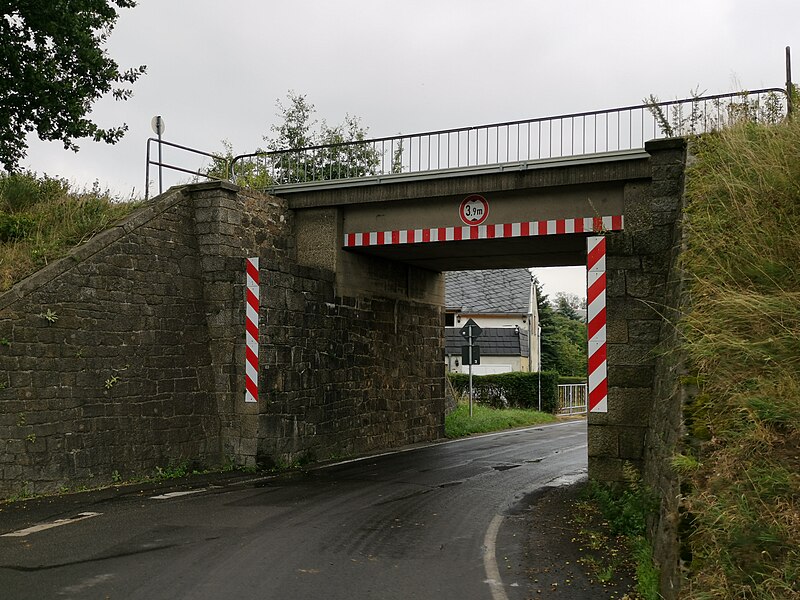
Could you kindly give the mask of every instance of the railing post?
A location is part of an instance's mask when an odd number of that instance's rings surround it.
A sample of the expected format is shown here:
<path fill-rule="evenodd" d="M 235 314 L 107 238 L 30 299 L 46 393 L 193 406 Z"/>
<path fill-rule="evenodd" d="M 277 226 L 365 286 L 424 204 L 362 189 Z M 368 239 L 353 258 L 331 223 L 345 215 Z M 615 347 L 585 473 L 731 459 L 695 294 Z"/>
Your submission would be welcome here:
<path fill-rule="evenodd" d="M 791 118 L 793 111 L 793 103 L 794 87 L 792 83 L 790 47 L 786 46 L 785 50 L 786 62 L 786 80 L 787 102 L 787 116 Z"/>
<path fill-rule="evenodd" d="M 145 178 L 146 176 L 145 195 L 145 201 L 149 200 L 149 184 L 150 158 L 150 139 L 148 138 L 146 145 L 146 173 Z"/>

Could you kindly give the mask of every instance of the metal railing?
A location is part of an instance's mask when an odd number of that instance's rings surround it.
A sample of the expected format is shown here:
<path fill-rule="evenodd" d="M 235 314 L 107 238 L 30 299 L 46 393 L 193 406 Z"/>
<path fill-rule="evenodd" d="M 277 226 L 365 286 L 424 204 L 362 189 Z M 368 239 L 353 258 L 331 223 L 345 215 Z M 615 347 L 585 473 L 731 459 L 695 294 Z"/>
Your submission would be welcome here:
<path fill-rule="evenodd" d="M 149 199 L 150 185 L 150 165 L 158 166 L 159 188 L 159 194 L 163 193 L 163 168 L 209 179 L 216 180 L 230 180 L 230 160 L 217 154 L 210 153 L 161 139 L 152 137 L 147 139 L 146 156 L 146 169 L 145 200 Z M 222 172 L 220 175 L 215 175 L 208 171 L 194 170 L 163 162 L 162 157 L 162 146 L 176 149 L 193 154 L 210 158 L 217 163 Z M 157 144 L 158 160 L 151 159 L 151 147 L 153 143 Z"/>
<path fill-rule="evenodd" d="M 565 415 L 583 414 L 587 412 L 587 399 L 588 397 L 587 384 L 558 384 L 558 414 Z"/>
<path fill-rule="evenodd" d="M 231 160 L 232 180 L 256 187 L 269 188 L 290 184 L 431 172 L 452 169 L 464 169 L 641 149 L 647 140 L 709 132 L 741 120 L 776 122 L 784 118 L 788 108 L 786 91 L 780 88 L 768 88 L 751 91 L 689 98 L 571 114 L 414 134 L 353 141 L 336 144 L 238 155 Z"/>

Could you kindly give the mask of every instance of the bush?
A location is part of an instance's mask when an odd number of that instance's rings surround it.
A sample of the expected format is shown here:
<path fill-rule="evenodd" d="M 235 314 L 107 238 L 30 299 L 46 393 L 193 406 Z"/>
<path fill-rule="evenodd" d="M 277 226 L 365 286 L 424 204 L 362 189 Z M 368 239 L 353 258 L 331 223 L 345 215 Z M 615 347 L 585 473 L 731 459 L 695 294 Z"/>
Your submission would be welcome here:
<path fill-rule="evenodd" d="M 69 185 L 65 180 L 44 175 L 40 177 L 34 172 L 22 172 L 10 174 L 0 174 L 0 211 L 9 212 L 18 212 L 27 210 L 39 203 L 47 202 L 63 196 L 69 192 Z"/>
<path fill-rule="evenodd" d="M 480 376 L 473 375 L 473 386 L 474 398 L 478 403 L 497 408 L 538 408 L 538 393 L 539 373 L 519 372 L 506 373 Z M 557 412 L 558 402 L 557 388 L 559 375 L 555 372 L 541 372 L 542 395 L 542 412 L 553 413 Z M 468 394 L 469 390 L 469 375 L 457 373 L 449 373 L 448 377 L 457 393 Z"/>
<path fill-rule="evenodd" d="M 96 184 L 89 190 L 78 191 L 70 190 L 66 180 L 26 172 L 14 174 L 0 174 L 0 292 L 7 290 L 14 284 L 44 266 L 68 253 L 70 249 L 102 231 L 130 212 L 138 205 L 134 202 L 119 202 Z"/>
<path fill-rule="evenodd" d="M 0 242 L 8 242 L 26 237 L 34 230 L 36 224 L 34 219 L 29 216 L 22 214 L 11 214 L 0 212 Z"/>

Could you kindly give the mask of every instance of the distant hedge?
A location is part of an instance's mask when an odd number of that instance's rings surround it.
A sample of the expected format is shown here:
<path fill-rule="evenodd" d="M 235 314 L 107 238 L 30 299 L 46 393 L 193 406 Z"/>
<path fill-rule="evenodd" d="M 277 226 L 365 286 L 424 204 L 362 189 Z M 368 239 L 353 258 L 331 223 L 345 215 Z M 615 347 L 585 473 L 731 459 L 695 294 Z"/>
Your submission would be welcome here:
<path fill-rule="evenodd" d="M 584 376 L 560 376 L 558 380 L 558 384 L 580 384 L 587 383 L 587 378 L 584 374 Z"/>
<path fill-rule="evenodd" d="M 478 403 L 497 408 L 538 408 L 538 393 L 539 373 L 517 372 L 477 376 L 473 375 L 473 384 L 474 398 Z M 558 372 L 541 372 L 542 395 L 542 412 L 555 413 L 558 407 L 557 394 L 557 388 L 559 377 Z M 448 377 L 457 393 L 468 394 L 469 390 L 469 375 L 460 373 L 449 373 Z"/>

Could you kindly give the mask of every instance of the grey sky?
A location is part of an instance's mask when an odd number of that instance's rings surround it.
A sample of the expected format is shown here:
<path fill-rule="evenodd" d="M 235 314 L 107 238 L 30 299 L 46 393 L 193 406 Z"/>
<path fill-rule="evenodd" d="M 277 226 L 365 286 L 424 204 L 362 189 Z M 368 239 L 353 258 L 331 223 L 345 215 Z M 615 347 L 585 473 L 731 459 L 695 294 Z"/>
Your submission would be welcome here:
<path fill-rule="evenodd" d="M 101 101 L 93 114 L 103 126 L 127 122 L 131 130 L 116 147 L 84 141 L 78 154 L 64 151 L 59 144 L 32 141 L 24 166 L 87 186 L 96 180 L 123 196 L 143 194 L 146 138 L 151 135 L 150 117 L 161 113 L 166 123 L 165 139 L 210 151 L 221 150 L 221 139 L 230 140 L 236 152 L 254 151 L 275 120 L 275 101 L 291 90 L 306 94 L 322 118 L 336 124 L 348 113 L 359 116 L 373 137 L 637 104 L 651 92 L 666 100 L 687 95 L 695 86 L 710 93 L 784 85 L 784 46 L 793 45 L 800 66 L 800 3 L 795 0 L 674 0 L 666 3 L 643 0 L 493 0 L 335 0 L 226 0 L 141 0 L 136 8 L 122 11 L 108 48 L 122 68 L 146 63 L 149 72 L 134 85 L 134 97 L 127 102 Z M 165 185 L 186 179 L 168 176 Z"/>

